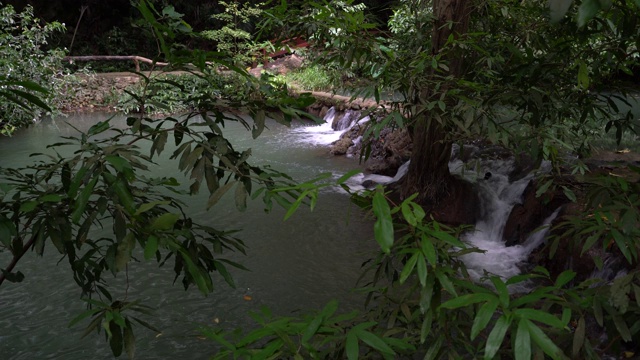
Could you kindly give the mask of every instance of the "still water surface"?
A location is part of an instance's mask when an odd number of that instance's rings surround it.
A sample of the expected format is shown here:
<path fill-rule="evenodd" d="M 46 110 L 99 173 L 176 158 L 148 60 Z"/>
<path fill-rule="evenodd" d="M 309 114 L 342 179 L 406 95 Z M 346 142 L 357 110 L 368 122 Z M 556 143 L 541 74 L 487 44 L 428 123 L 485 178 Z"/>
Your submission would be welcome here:
<path fill-rule="evenodd" d="M 302 208 L 286 222 L 282 222 L 284 210 L 278 209 L 266 214 L 259 199 L 250 203 L 245 213 L 237 212 L 230 196 L 209 211 L 205 210 L 207 194 L 189 200 L 189 211 L 196 220 L 225 229 L 242 229 L 237 235 L 248 244 L 248 255 L 232 254 L 228 257 L 242 263 L 252 271 L 233 271 L 237 286 L 234 290 L 219 280 L 216 292 L 205 297 L 194 288 L 185 292 L 179 280 L 174 286 L 171 265 L 161 269 L 154 263 L 137 263 L 129 269 L 129 299 L 138 299 L 157 309 L 153 318 L 146 319 L 163 331 L 159 337 L 140 326 L 136 327 L 137 359 L 206 359 L 215 352 L 215 343 L 199 338 L 197 328 L 203 325 L 228 329 L 251 326 L 248 313 L 266 305 L 277 314 L 286 315 L 304 310 L 321 308 L 329 299 L 338 298 L 343 310 L 358 308 L 362 300 L 351 292 L 360 273 L 360 264 L 368 258 L 374 249 L 371 221 L 350 205 L 347 195 L 336 190 L 325 190 L 314 212 Z M 42 259 L 30 254 L 23 258 L 16 269 L 25 274 L 26 280 L 20 284 L 5 283 L 0 290 L 0 359 L 112 359 L 103 335 L 92 334 L 81 340 L 82 325 L 69 329 L 66 324 L 84 308 L 65 258 L 56 265 L 61 258 L 50 245 Z M 318 130 L 305 128 L 309 124 L 295 123 L 291 129 L 274 123 L 256 140 L 239 124 L 231 123 L 226 126 L 226 134 L 237 150 L 252 148 L 254 164 L 269 165 L 300 180 L 307 180 L 320 173 L 331 172 L 336 178 L 359 165 L 354 159 L 330 157 L 326 147 L 313 140 Z M 28 154 L 46 151 L 45 145 L 60 141 L 59 137 L 78 134 L 67 122 L 82 130 L 107 117 L 103 114 L 79 114 L 64 118 L 48 119 L 10 138 L 0 138 L 0 167 L 19 167 L 33 160 Z M 159 161 L 157 176 L 180 176 L 175 165 L 168 160 L 172 149 L 167 149 Z M 111 280 L 116 288 L 124 288 L 124 273 Z M 2 268 L 8 263 L 9 255 L 0 253 Z M 122 118 L 116 118 L 111 123 L 122 123 Z M 243 300 L 248 294 L 252 301 Z"/>

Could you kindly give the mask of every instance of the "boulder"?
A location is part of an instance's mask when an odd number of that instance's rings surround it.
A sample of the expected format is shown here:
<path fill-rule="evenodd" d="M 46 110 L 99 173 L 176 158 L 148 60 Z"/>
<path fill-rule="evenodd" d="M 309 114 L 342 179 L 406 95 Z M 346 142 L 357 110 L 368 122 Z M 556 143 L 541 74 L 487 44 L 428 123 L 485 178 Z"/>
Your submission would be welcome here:
<path fill-rule="evenodd" d="M 536 197 L 536 193 L 537 189 L 535 181 L 531 180 L 523 193 L 521 203 L 515 205 L 511 211 L 505 226 L 503 234 L 503 239 L 507 246 L 517 245 L 523 243 L 532 232 L 548 217 L 559 207 L 567 203 L 568 199 L 561 192 L 549 193 L 544 194 L 540 197 Z"/>
<path fill-rule="evenodd" d="M 342 155 L 346 154 L 349 148 L 353 145 L 353 141 L 348 137 L 342 137 L 337 141 L 332 144 L 331 148 L 330 153 L 334 155 Z"/>

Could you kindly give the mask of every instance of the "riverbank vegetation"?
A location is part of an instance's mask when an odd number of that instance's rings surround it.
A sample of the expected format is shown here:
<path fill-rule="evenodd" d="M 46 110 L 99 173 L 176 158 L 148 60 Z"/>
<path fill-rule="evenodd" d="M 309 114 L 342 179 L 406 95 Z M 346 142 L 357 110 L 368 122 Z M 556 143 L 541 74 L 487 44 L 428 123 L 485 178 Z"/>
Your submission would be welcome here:
<path fill-rule="evenodd" d="M 352 195 L 352 201 L 374 215 L 374 232 L 381 251 L 365 264 L 360 288 L 365 306 L 361 312 L 342 314 L 334 301 L 320 311 L 299 317 L 273 317 L 267 309 L 256 315 L 257 329 L 243 333 L 214 328 L 203 329 L 203 334 L 221 346 L 214 358 L 483 358 L 571 358 L 632 357 L 640 353 L 640 274 L 638 267 L 640 208 L 640 167 L 626 163 L 621 171 L 591 171 L 585 161 L 599 135 L 612 131 L 617 142 L 636 134 L 639 120 L 628 99 L 636 97 L 639 65 L 640 3 L 629 1 L 614 2 L 554 0 L 550 3 L 498 1 L 479 3 L 464 0 L 395 1 L 384 16 L 355 2 L 281 3 L 263 11 L 260 24 L 245 19 L 233 25 L 267 29 L 282 41 L 303 35 L 313 44 L 307 56 L 313 64 L 290 78 L 309 88 L 334 77 L 321 72 L 331 69 L 348 78 L 363 78 L 353 93 L 375 99 L 387 113 L 365 130 L 369 141 L 385 128 L 406 129 L 413 138 L 410 171 L 394 192 L 382 187 Z M 222 256 L 229 251 L 245 251 L 243 243 L 226 232 L 191 220 L 184 204 L 171 193 L 206 194 L 207 208 L 212 208 L 225 193 L 233 193 L 237 209 L 244 209 L 249 198 L 261 198 L 269 210 L 274 204 L 287 208 L 288 218 L 305 202 L 313 208 L 322 187 L 333 185 L 319 181 L 297 184 L 277 170 L 250 165 L 250 151 L 236 150 L 222 132 L 226 121 L 241 121 L 254 137 L 261 136 L 267 116 L 287 125 L 314 101 L 308 93 L 291 96 L 286 82 L 266 72 L 255 78 L 243 69 L 251 60 L 237 43 L 232 54 L 193 49 L 203 41 L 175 8 L 140 0 L 135 22 L 158 47 L 151 57 L 172 65 L 167 70 L 187 70 L 190 77 L 144 77 L 118 101 L 123 110 L 132 112 L 126 129 L 112 129 L 108 121 L 97 123 L 86 133 L 52 146 L 76 149 L 72 156 L 57 155 L 21 169 L 0 169 L 0 241 L 13 260 L 3 269 L 0 281 L 23 281 L 23 276 L 16 267 L 21 257 L 53 248 L 69 261 L 82 295 L 92 307 L 70 323 L 88 322 L 87 332 L 104 330 L 114 355 L 135 353 L 133 324 L 154 328 L 136 314 L 149 312 L 141 303 L 112 297 L 107 274 L 121 274 L 139 258 L 163 264 L 171 261 L 185 288 L 194 286 L 204 293 L 213 291 L 212 273 L 234 286 L 229 268 L 245 267 Z M 527 156 L 535 167 L 547 161 L 553 170 L 538 175 L 536 194 L 542 200 L 563 197 L 569 208 L 556 224 L 546 247 L 537 251 L 540 262 L 519 276 L 504 278 L 486 272 L 479 283 L 469 275 L 461 256 L 481 251 L 460 240 L 467 226 L 457 227 L 434 220 L 441 209 L 455 207 L 451 196 L 474 188 L 448 172 L 453 145 L 480 140 L 503 147 L 518 156 Z M 57 73 L 53 71 L 9 79 L 1 85 L 3 104 L 26 110 L 51 108 L 43 99 L 56 91 L 38 87 Z M 175 178 L 151 178 L 147 173 L 170 140 L 178 147 L 170 156 L 189 181 L 181 188 Z M 599 270 L 613 257 L 623 264 L 615 277 L 600 279 L 578 268 L 577 260 Z M 9 132 L 28 121 L 9 113 L 1 118 Z M 188 110 L 186 117 L 150 117 L 149 111 L 169 112 Z M 251 122 L 222 111 L 233 108 L 251 115 Z M 27 41 L 12 30 L 3 34 L 9 43 Z M 9 47 L 8 66 L 25 58 Z M 94 239 L 93 228 L 111 228 L 111 234 Z M 44 36 L 62 25 L 51 25 L 35 32 Z M 43 38 L 34 42 L 32 52 L 42 54 Z M 150 143 L 150 154 L 140 153 L 137 144 Z M 33 21 L 30 15 L 5 15 L 5 19 L 19 17 Z M 393 94 L 393 101 L 380 102 L 384 93 Z M 55 68 L 45 61 L 35 68 Z M 348 174 L 336 182 L 345 184 Z"/>

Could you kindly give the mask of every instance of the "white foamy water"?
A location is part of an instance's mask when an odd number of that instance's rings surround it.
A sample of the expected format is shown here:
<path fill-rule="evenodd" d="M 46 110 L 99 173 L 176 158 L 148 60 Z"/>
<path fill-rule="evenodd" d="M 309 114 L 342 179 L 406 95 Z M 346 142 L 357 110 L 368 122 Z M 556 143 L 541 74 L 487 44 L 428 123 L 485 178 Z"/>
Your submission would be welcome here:
<path fill-rule="evenodd" d="M 480 214 L 474 230 L 466 234 L 463 239 L 469 245 L 485 251 L 484 253 L 473 253 L 462 256 L 469 273 L 476 281 L 480 281 L 487 273 L 499 276 L 504 279 L 520 274 L 522 265 L 526 264 L 528 258 L 532 251 L 544 242 L 549 226 L 558 214 L 559 208 L 540 225 L 545 228 L 531 234 L 523 244 L 512 246 L 506 246 L 503 236 L 505 225 L 514 206 L 522 203 L 523 193 L 535 174 L 530 173 L 521 179 L 510 182 L 509 175 L 514 168 L 514 159 L 501 160 L 477 161 L 472 172 L 464 168 L 464 164 L 460 161 L 452 162 L 450 169 L 460 174 L 469 180 L 476 183 L 480 200 Z"/>
<path fill-rule="evenodd" d="M 339 114 L 335 107 L 331 107 L 327 112 L 323 119 L 325 122 L 319 125 L 313 125 L 303 126 L 293 129 L 292 132 L 296 134 L 297 141 L 304 142 L 315 145 L 329 145 L 340 139 L 341 135 L 357 124 L 363 124 L 371 119 L 367 116 L 360 120 L 360 112 L 348 110 L 343 114 Z M 337 116 L 339 116 L 335 128 L 332 126 Z"/>
<path fill-rule="evenodd" d="M 558 214 L 559 208 L 541 224 L 541 229 L 531 234 L 524 243 L 508 247 L 503 240 L 503 233 L 508 218 L 514 206 L 521 203 L 524 191 L 536 174 L 532 173 L 510 183 L 509 174 L 513 171 L 515 164 L 514 158 L 504 160 L 495 159 L 487 160 L 475 160 L 465 163 L 457 158 L 449 163 L 451 173 L 458 174 L 470 182 L 477 184 L 478 194 L 480 201 L 480 214 L 474 230 L 464 235 L 463 240 L 468 244 L 484 251 L 483 253 L 472 253 L 462 256 L 469 273 L 476 281 L 481 281 L 485 274 L 497 275 L 504 279 L 520 274 L 531 252 L 545 241 L 549 226 Z M 325 123 L 321 125 L 296 128 L 299 140 L 316 145 L 328 145 L 338 140 L 343 133 L 355 125 L 369 121 L 368 117 L 359 120 L 359 112 L 347 110 L 336 122 L 336 131 L 332 127 L 337 113 L 333 106 L 324 117 Z M 363 190 L 369 181 L 375 184 L 387 184 L 399 181 L 407 172 L 409 164 L 407 161 L 398 171 L 395 177 L 372 174 L 365 175 L 361 174 L 352 177 L 347 183 L 352 190 Z M 544 163 L 541 171 L 546 171 Z"/>

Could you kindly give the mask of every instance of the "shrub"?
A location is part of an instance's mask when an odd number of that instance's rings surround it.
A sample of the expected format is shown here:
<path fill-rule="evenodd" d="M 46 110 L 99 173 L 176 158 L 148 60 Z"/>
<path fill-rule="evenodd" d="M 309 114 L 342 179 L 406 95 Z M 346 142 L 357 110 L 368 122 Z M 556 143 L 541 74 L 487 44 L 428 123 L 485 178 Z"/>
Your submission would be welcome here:
<path fill-rule="evenodd" d="M 33 8 L 28 6 L 19 14 L 12 6 L 8 5 L 0 8 L 0 75 L 0 95 L 5 101 L 0 102 L 0 134 L 11 135 L 16 129 L 28 126 L 45 112 L 55 108 L 54 95 L 65 80 L 60 72 L 64 51 L 58 49 L 46 50 L 47 40 L 55 31 L 64 31 L 64 25 L 57 22 L 42 24 L 33 14 Z"/>

